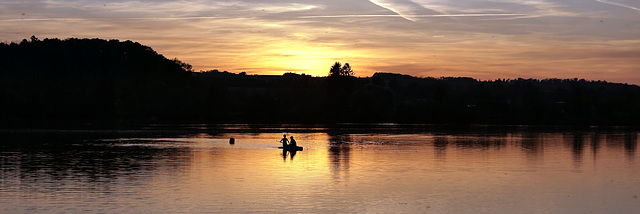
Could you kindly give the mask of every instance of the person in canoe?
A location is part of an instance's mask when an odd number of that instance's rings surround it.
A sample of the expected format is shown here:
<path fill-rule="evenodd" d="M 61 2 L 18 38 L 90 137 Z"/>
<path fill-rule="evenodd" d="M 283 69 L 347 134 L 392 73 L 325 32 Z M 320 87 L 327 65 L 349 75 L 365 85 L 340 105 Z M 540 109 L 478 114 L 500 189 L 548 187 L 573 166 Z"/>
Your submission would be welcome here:
<path fill-rule="evenodd" d="M 287 134 L 283 135 L 283 138 L 279 141 L 283 144 L 282 145 L 283 148 L 288 146 L 288 140 L 286 136 L 286 135 Z"/>
<path fill-rule="evenodd" d="M 292 135 L 290 138 L 290 140 L 288 146 L 291 147 L 297 147 L 297 143 L 293 137 Z"/>

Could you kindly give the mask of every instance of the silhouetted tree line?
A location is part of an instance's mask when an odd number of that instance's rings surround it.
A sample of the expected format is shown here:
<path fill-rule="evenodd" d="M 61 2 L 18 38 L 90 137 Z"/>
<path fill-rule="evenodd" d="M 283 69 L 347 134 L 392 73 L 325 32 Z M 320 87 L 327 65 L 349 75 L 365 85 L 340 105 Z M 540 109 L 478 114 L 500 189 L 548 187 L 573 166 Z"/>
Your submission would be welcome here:
<path fill-rule="evenodd" d="M 138 117 L 152 117 L 158 115 L 174 117 L 182 116 L 188 106 L 174 103 L 188 99 L 194 89 L 191 85 L 192 79 L 189 65 L 178 60 L 169 60 L 154 51 L 149 47 L 130 41 L 91 39 L 48 39 L 40 40 L 32 36 L 30 41 L 24 40 L 20 43 L 0 44 L 1 105 L 3 106 L 0 116 L 4 118 L 53 119 L 104 119 Z"/>
<path fill-rule="evenodd" d="M 354 77 L 351 65 L 337 63 L 329 69 L 332 75 L 320 77 L 290 73 L 279 76 L 237 74 L 215 70 L 193 73 L 191 66 L 176 59 L 170 60 L 146 46 L 130 41 L 91 39 L 38 39 L 34 37 L 19 43 L 0 43 L 1 118 L 6 121 L 28 119 L 121 120 L 173 120 L 215 122 L 259 122 L 274 123 L 287 122 L 310 123 L 359 122 L 449 123 L 573 125 L 640 125 L 640 86 L 574 79 L 524 79 L 481 81 L 469 78 L 421 78 L 398 74 L 376 73 L 372 77 L 360 78 Z"/>

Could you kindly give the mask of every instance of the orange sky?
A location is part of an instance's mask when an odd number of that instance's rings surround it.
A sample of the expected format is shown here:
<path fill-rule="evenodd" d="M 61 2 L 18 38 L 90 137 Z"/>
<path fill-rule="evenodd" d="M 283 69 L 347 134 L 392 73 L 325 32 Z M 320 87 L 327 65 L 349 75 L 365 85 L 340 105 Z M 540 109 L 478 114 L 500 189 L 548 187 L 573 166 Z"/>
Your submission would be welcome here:
<path fill-rule="evenodd" d="M 519 1 L 497 0 L 367 0 L 354 1 L 272 0 L 263 1 L 247 0 L 228 1 L 188 0 L 171 1 L 167 0 L 114 0 L 27 0 L 0 3 L 0 42 L 19 41 L 32 35 L 42 38 L 66 38 L 70 37 L 130 40 L 149 46 L 169 58 L 177 58 L 193 65 L 196 70 L 218 69 L 238 73 L 244 71 L 250 74 L 281 74 L 285 72 L 304 73 L 324 77 L 334 61 L 349 62 L 359 76 L 369 76 L 376 72 L 391 72 L 423 77 L 464 76 L 483 80 L 502 78 L 578 78 L 640 84 L 640 2 L 633 0 L 587 0 L 578 2 L 565 0 L 535 0 Z"/>

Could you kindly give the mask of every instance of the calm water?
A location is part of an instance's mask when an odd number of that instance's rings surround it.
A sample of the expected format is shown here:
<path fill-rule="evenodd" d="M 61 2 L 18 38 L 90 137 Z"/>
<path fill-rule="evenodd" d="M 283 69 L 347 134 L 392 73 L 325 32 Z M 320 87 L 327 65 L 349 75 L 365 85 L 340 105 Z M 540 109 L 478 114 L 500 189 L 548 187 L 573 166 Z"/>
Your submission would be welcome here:
<path fill-rule="evenodd" d="M 482 132 L 390 132 L 378 131 L 333 133 L 323 129 L 276 129 L 252 131 L 239 128 L 216 132 L 208 130 L 183 132 L 157 131 L 0 131 L 0 213 L 79 213 L 257 213 L 274 212 L 297 213 L 640 213 L 640 156 L 637 151 L 639 133 L 624 131 L 550 132 L 528 131 Z M 282 134 L 294 135 L 304 151 L 285 153 L 277 147 Z M 236 139 L 236 145 L 228 144 L 230 136 Z"/>

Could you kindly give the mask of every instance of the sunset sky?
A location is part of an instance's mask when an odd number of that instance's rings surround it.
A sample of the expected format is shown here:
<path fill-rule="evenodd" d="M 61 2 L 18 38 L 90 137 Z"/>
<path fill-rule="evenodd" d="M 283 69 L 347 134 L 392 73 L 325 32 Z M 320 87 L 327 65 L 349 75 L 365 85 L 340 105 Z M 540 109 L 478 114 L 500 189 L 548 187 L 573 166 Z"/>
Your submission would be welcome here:
<path fill-rule="evenodd" d="M 151 47 L 168 58 L 177 58 L 193 65 L 195 70 L 219 69 L 237 73 L 244 71 L 250 74 L 281 74 L 287 72 L 303 73 L 325 77 L 334 61 L 349 62 L 359 76 L 370 76 L 376 72 L 392 72 L 424 77 L 462 76 L 485 80 L 501 78 L 579 78 L 636 84 L 640 84 L 640 1 L 636 0 L 339 0 L 237 0 L 233 1 L 185 0 L 1 0 L 0 5 L 0 42 L 16 42 L 34 35 L 39 38 L 93 38 L 131 40 Z"/>

